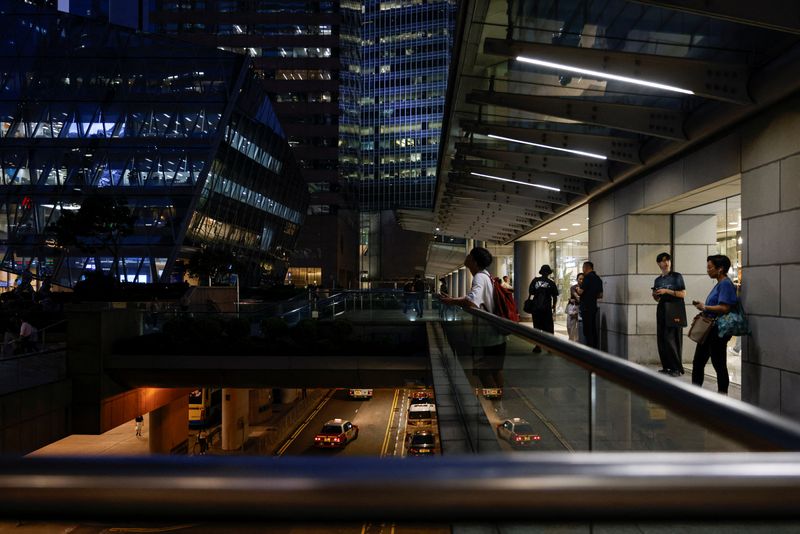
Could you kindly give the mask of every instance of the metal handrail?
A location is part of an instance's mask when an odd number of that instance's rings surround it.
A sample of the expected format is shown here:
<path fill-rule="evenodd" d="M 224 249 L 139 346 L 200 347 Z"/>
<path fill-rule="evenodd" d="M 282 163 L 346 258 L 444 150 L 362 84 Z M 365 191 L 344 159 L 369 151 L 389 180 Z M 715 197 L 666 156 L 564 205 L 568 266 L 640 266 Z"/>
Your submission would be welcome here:
<path fill-rule="evenodd" d="M 770 451 L 800 451 L 800 424 L 752 405 L 663 376 L 642 366 L 589 347 L 504 319 L 480 309 L 471 308 L 464 310 L 480 320 L 486 321 L 505 333 L 521 337 L 537 344 L 583 368 L 661 405 L 688 419 L 718 432 L 724 437 L 745 445 L 753 450 Z"/>
<path fill-rule="evenodd" d="M 339 458 L 335 461 L 313 457 L 275 458 L 241 457 L 32 458 L 0 460 L 0 515 L 8 518 L 175 519 L 240 521 L 289 520 L 293 522 L 368 521 L 424 521 L 441 523 L 531 521 L 640 521 L 745 520 L 770 521 L 800 518 L 800 455 L 789 453 L 546 453 L 527 455 L 443 457 L 422 462 L 399 459 Z"/>

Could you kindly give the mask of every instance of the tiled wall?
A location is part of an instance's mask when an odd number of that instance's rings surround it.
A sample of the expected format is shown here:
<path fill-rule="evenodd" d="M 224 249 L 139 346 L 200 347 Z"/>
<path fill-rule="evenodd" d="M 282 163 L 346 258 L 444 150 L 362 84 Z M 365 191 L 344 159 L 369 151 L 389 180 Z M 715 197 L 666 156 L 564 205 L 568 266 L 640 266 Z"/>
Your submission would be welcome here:
<path fill-rule="evenodd" d="M 800 134 L 800 96 L 783 102 L 721 138 L 674 162 L 590 203 L 589 254 L 605 283 L 606 297 L 601 305 L 608 351 L 636 361 L 652 361 L 656 353 L 652 305 L 645 297 L 657 267 L 647 261 L 658 247 L 667 247 L 670 240 L 668 216 L 643 216 L 635 213 L 742 173 L 743 298 L 753 332 L 743 350 L 742 377 L 742 399 L 775 412 L 800 418 L 800 325 Z M 702 228 L 713 223 L 701 216 L 696 221 L 684 216 L 676 220 L 674 255 L 677 269 L 687 275 L 688 301 L 707 294 L 712 282 L 703 278 L 703 255 L 709 252 L 698 236 L 706 233 Z M 689 357 L 695 345 L 688 341 L 683 356 Z"/>

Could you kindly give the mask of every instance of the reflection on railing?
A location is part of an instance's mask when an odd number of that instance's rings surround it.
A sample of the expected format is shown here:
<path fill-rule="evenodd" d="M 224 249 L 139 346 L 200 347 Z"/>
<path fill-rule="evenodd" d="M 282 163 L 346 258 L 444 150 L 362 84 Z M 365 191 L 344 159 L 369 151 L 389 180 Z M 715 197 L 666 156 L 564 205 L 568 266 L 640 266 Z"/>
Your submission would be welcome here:
<path fill-rule="evenodd" d="M 481 310 L 472 309 L 456 313 L 456 320 L 443 323 L 455 355 L 453 365 L 460 367 L 471 382 L 491 423 L 498 424 L 515 417 L 525 418 L 541 435 L 540 449 L 565 450 L 733 451 L 745 449 L 766 451 L 783 450 L 800 451 L 800 424 L 767 412 L 759 408 L 656 373 L 641 366 L 611 355 L 523 325 L 505 320 Z M 491 329 L 506 336 L 503 348 L 482 346 L 474 340 L 480 329 Z M 498 429 L 501 440 L 508 434 Z M 536 346 L 542 347 L 541 353 L 531 349 Z"/>

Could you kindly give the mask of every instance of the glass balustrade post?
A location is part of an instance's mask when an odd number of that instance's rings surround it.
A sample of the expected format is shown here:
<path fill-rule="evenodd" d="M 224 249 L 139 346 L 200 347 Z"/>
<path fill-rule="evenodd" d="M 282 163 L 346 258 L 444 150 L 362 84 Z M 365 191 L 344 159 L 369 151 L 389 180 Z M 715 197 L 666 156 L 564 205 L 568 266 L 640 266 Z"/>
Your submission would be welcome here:
<path fill-rule="evenodd" d="M 588 450 L 593 451 L 593 441 L 594 429 L 596 425 L 597 414 L 596 413 L 597 392 L 596 385 L 596 374 L 590 371 L 589 376 L 589 399 L 588 414 L 589 418 L 588 439 Z"/>

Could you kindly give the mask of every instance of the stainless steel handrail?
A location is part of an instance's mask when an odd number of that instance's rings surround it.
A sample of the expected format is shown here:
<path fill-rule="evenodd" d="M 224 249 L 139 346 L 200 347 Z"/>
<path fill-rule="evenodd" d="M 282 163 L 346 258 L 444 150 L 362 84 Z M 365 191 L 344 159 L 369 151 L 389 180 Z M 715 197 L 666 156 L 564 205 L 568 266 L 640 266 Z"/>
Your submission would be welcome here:
<path fill-rule="evenodd" d="M 113 518 L 219 520 L 244 522 L 259 519 L 299 522 L 362 521 L 433 521 L 439 523 L 474 521 L 637 521 L 743 520 L 800 519 L 800 455 L 791 453 L 623 453 L 545 453 L 533 455 L 444 457 L 423 462 L 398 459 L 340 458 L 333 460 L 307 457 L 281 458 L 230 457 L 42 458 L 0 459 L 0 516 L 22 519 L 29 517 L 108 519 Z"/>
<path fill-rule="evenodd" d="M 533 342 L 593 373 L 632 391 L 645 398 L 659 403 L 686 418 L 718 432 L 724 437 L 745 445 L 755 450 L 770 451 L 800 451 L 800 424 L 768 412 L 755 406 L 663 376 L 642 366 L 589 347 L 504 319 L 480 309 L 466 309 L 468 313 L 481 320 L 486 321 L 506 333 L 518 336 Z"/>

